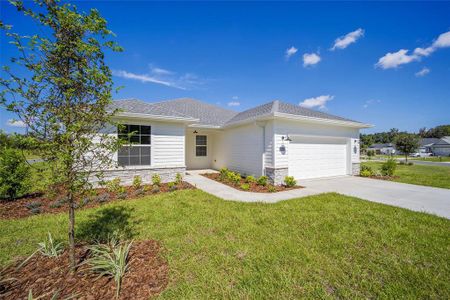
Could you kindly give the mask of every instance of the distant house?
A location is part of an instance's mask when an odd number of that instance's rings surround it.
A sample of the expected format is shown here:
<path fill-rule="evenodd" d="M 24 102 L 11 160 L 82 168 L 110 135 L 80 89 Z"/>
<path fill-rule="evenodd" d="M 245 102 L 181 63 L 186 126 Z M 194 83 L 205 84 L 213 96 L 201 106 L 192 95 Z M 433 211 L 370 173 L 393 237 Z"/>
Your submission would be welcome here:
<path fill-rule="evenodd" d="M 368 150 L 374 150 L 376 154 L 384 154 L 386 155 L 395 154 L 396 151 L 394 145 L 391 143 L 378 143 L 376 144 L 372 144 L 369 148 L 368 146 Z"/>
<path fill-rule="evenodd" d="M 420 146 L 418 150 L 419 153 L 432 153 L 432 146 L 440 140 L 439 138 L 422 138 L 420 141 Z"/>
<path fill-rule="evenodd" d="M 450 136 L 445 136 L 447 137 L 443 137 L 431 146 L 431 150 L 435 156 L 450 156 Z"/>

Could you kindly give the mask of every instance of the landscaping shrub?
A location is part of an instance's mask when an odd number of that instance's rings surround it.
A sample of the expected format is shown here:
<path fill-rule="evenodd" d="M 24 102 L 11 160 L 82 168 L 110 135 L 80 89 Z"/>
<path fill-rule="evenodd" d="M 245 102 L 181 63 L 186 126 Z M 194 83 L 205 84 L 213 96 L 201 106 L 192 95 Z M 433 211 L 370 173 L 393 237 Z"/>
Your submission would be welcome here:
<path fill-rule="evenodd" d="M 155 193 L 159 193 L 160 191 L 160 187 L 158 185 L 154 185 L 152 188 L 151 192 L 155 194 Z"/>
<path fill-rule="evenodd" d="M 382 175 L 385 176 L 393 176 L 395 172 L 397 164 L 395 160 L 391 158 L 389 159 L 381 165 L 381 169 L 380 170 Z"/>
<path fill-rule="evenodd" d="M 132 184 L 135 189 L 139 189 L 142 185 L 142 178 L 140 176 L 136 175 L 135 177 L 134 175 L 133 182 Z"/>
<path fill-rule="evenodd" d="M 110 198 L 109 194 L 103 193 L 105 194 L 101 194 L 96 197 L 95 200 L 96 201 L 100 203 L 107 202 Z"/>
<path fill-rule="evenodd" d="M 253 183 L 257 182 L 256 181 L 256 178 L 253 176 L 250 175 L 246 177 L 246 182 L 250 184 Z"/>
<path fill-rule="evenodd" d="M 272 185 L 270 185 L 266 188 L 269 190 L 267 191 L 271 193 L 276 192 L 276 187 Z"/>
<path fill-rule="evenodd" d="M 175 178 L 175 182 L 178 186 L 179 185 L 182 183 L 183 178 L 181 173 L 177 173 Z"/>
<path fill-rule="evenodd" d="M 238 173 L 232 172 L 230 172 L 229 179 L 232 183 L 236 185 L 240 183 L 241 177 L 242 176 Z"/>
<path fill-rule="evenodd" d="M 14 149 L 2 149 L 0 152 L 0 197 L 6 197 L 11 199 L 15 199 L 20 196 L 27 194 L 30 190 L 31 185 L 30 184 L 30 172 L 29 167 L 25 159 L 18 150 Z"/>
<path fill-rule="evenodd" d="M 286 176 L 284 179 L 285 186 L 290 187 L 291 187 L 295 186 L 297 182 L 296 181 L 293 176 Z"/>
<path fill-rule="evenodd" d="M 250 185 L 247 183 L 243 183 L 243 185 L 242 183 L 240 187 L 241 189 L 246 191 L 250 189 Z"/>
<path fill-rule="evenodd" d="M 174 182 L 169 182 L 168 185 L 169 191 L 175 191 L 177 188 L 176 183 Z"/>
<path fill-rule="evenodd" d="M 219 177 L 221 181 L 223 181 L 227 179 L 229 170 L 226 168 L 221 168 L 220 170 Z"/>
<path fill-rule="evenodd" d="M 153 185 L 158 186 L 158 188 L 161 184 L 161 178 L 159 174 L 153 174 L 152 177 L 152 181 Z"/>
<path fill-rule="evenodd" d="M 120 187 L 121 180 L 120 178 L 116 178 L 106 183 L 106 187 L 109 192 L 116 193 L 118 192 L 121 186 Z"/>
<path fill-rule="evenodd" d="M 120 293 L 121 285 L 124 276 L 128 268 L 129 260 L 128 255 L 133 242 L 120 242 L 113 238 L 109 240 L 106 244 L 99 244 L 90 246 L 89 248 L 91 252 L 91 257 L 86 260 L 86 263 L 90 266 L 89 269 L 94 272 L 99 274 L 101 276 L 106 276 L 111 277 L 114 279 L 116 286 L 116 298 L 118 298 Z"/>
<path fill-rule="evenodd" d="M 40 208 L 42 205 L 42 203 L 38 201 L 32 201 L 34 202 L 30 202 L 24 205 L 30 210 L 37 208 Z"/>
<path fill-rule="evenodd" d="M 117 191 L 117 198 L 120 199 L 126 199 L 128 195 L 127 194 L 126 188 L 122 186 L 120 186 Z"/>
<path fill-rule="evenodd" d="M 266 176 L 260 176 L 257 180 L 257 184 L 262 186 L 266 186 L 268 183 L 268 177 Z"/>
<path fill-rule="evenodd" d="M 138 189 L 137 188 L 134 193 L 137 197 L 138 196 L 145 194 L 146 190 L 146 186 L 142 187 Z"/>
<path fill-rule="evenodd" d="M 412 162 L 408 162 L 409 167 L 410 166 L 415 164 Z"/>
<path fill-rule="evenodd" d="M 360 172 L 360 176 L 363 177 L 368 177 L 372 176 L 372 172 L 368 170 L 361 170 Z"/>

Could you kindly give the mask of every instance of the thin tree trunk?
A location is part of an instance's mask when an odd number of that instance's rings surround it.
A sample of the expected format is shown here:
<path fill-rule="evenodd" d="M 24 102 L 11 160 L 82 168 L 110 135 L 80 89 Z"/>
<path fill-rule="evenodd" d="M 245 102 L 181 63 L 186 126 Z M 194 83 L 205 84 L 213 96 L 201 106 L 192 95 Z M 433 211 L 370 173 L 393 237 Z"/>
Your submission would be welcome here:
<path fill-rule="evenodd" d="M 75 227 L 75 214 L 74 201 L 72 192 L 68 192 L 69 210 L 69 233 L 68 231 L 69 239 L 69 252 L 70 268 L 72 273 L 74 273 L 76 268 L 75 253 L 74 229 Z"/>
<path fill-rule="evenodd" d="M 408 156 L 405 152 L 405 156 L 406 164 L 408 163 Z"/>

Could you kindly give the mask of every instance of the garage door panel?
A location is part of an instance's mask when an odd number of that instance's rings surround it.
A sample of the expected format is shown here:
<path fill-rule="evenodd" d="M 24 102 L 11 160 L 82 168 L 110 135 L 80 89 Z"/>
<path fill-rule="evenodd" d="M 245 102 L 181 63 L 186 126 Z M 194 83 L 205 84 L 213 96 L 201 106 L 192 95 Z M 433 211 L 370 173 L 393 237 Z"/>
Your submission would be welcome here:
<path fill-rule="evenodd" d="M 303 138 L 303 139 L 294 140 L 289 145 L 288 156 L 289 154 L 289 175 L 299 179 L 326 177 L 344 175 L 347 173 L 347 146 L 345 140 L 329 139 L 324 139 L 320 140 Z"/>

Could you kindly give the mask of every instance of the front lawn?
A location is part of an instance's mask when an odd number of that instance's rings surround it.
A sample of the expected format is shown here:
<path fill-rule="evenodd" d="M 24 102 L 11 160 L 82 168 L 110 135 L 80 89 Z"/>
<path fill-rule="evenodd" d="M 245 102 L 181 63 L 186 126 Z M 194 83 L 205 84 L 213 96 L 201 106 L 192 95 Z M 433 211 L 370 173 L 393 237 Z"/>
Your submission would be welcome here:
<path fill-rule="evenodd" d="M 395 173 L 395 178 L 392 179 L 393 181 L 412 184 L 436 187 L 445 188 L 450 188 L 450 167 L 443 166 L 439 166 L 417 165 L 408 166 L 410 165 L 397 165 L 397 169 Z M 365 162 L 362 164 L 370 166 L 373 170 L 377 170 L 381 167 L 382 163 L 380 162 Z"/>
<path fill-rule="evenodd" d="M 450 266 L 450 220 L 331 193 L 291 200 L 273 204 L 231 202 L 222 200 L 198 190 L 188 190 L 141 198 L 137 200 L 110 203 L 100 207 L 78 211 L 76 224 L 78 237 L 91 238 L 117 230 L 138 240 L 153 239 L 161 241 L 169 267 L 169 287 L 162 293 L 163 298 L 177 299 L 234 298 L 349 298 L 449 298 Z M 55 237 L 65 239 L 67 230 L 67 214 L 33 216 L 25 219 L 0 221 L 0 263 L 4 265 L 18 255 L 26 256 L 33 252 L 37 243 L 45 238 L 47 231 L 51 231 Z"/>
<path fill-rule="evenodd" d="M 448 156 L 439 157 L 433 156 L 429 156 L 431 157 L 426 157 L 410 158 L 407 160 L 419 160 L 423 161 L 440 162 L 450 162 L 450 157 Z"/>

